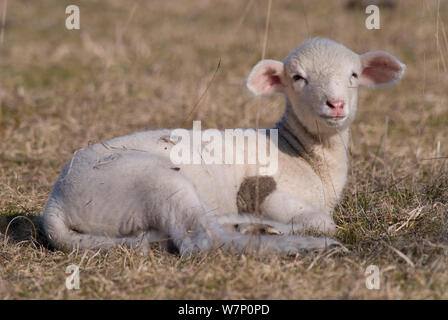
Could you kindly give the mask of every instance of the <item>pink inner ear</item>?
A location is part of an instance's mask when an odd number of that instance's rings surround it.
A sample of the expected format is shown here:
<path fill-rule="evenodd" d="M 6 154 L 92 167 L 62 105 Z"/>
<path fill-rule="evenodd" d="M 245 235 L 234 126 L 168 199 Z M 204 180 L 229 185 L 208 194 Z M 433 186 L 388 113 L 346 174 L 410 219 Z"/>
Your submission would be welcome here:
<path fill-rule="evenodd" d="M 251 73 L 248 78 L 246 84 L 247 88 L 256 96 L 265 95 L 283 91 L 283 86 L 281 76 L 283 69 L 282 63 L 273 61 L 263 61 L 256 65 Z"/>
<path fill-rule="evenodd" d="M 266 78 L 268 79 L 267 82 L 268 82 L 270 86 L 274 86 L 280 84 L 281 84 L 280 76 L 276 75 L 276 70 L 269 68 L 265 73 Z"/>
<path fill-rule="evenodd" d="M 368 85 L 381 84 L 392 82 L 399 79 L 403 70 L 403 68 L 399 62 L 393 57 L 385 53 L 374 53 L 363 57 L 363 63 L 364 67 L 361 76 L 364 83 Z"/>
<path fill-rule="evenodd" d="M 264 72 L 256 76 L 253 83 L 255 87 L 259 88 L 264 92 L 268 92 L 275 91 L 273 90 L 276 85 L 281 84 L 281 81 L 279 76 L 275 75 L 276 71 L 275 69 L 268 67 Z"/>
<path fill-rule="evenodd" d="M 367 67 L 363 70 L 362 75 L 368 83 L 369 84 L 373 84 L 386 83 L 391 81 L 394 77 L 395 72 L 387 69 L 381 69 L 373 67 Z"/>

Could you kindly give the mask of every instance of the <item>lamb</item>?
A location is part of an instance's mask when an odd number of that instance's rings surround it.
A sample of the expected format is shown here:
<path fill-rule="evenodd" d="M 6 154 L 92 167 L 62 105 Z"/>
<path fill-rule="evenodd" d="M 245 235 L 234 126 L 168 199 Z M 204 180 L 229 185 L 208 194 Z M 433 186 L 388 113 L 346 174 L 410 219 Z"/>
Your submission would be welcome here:
<path fill-rule="evenodd" d="M 286 102 L 284 115 L 274 128 L 278 133 L 278 140 L 269 150 L 278 152 L 278 170 L 268 175 L 260 175 L 256 165 L 206 164 L 172 164 L 170 153 L 177 143 L 172 136 L 172 130 L 159 130 L 136 133 L 93 145 L 80 151 L 66 164 L 55 185 L 43 213 L 43 227 L 51 242 L 58 248 L 98 248 L 105 249 L 120 245 L 140 248 L 145 252 L 151 242 L 159 242 L 175 248 L 181 255 L 220 248 L 234 252 L 253 251 L 286 254 L 294 254 L 305 250 L 322 250 L 340 245 L 337 241 L 326 237 L 334 235 L 336 226 L 331 215 L 340 198 L 347 179 L 349 127 L 356 115 L 358 85 L 372 87 L 395 83 L 404 76 L 406 66 L 386 51 L 374 51 L 358 55 L 341 44 L 325 38 L 314 38 L 306 41 L 288 55 L 284 61 L 263 60 L 254 66 L 245 83 L 248 90 L 257 97 L 278 93 L 284 94 Z M 299 234 L 307 230 L 318 231 L 323 237 L 304 236 Z"/>

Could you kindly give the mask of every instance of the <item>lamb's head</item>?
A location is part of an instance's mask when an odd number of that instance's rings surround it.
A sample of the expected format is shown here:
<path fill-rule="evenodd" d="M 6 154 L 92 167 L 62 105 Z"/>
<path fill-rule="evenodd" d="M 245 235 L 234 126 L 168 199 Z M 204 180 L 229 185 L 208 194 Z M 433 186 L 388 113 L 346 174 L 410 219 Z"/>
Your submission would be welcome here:
<path fill-rule="evenodd" d="M 333 134 L 342 129 L 348 127 L 355 117 L 357 106 L 357 93 L 359 84 L 372 87 L 394 83 L 403 77 L 406 67 L 393 55 L 384 51 L 374 51 L 358 55 L 340 44 L 328 39 L 318 38 L 309 40 L 291 52 L 283 62 L 272 60 L 261 60 L 253 69 L 246 80 L 246 85 L 250 92 L 256 96 L 268 95 L 277 92 L 283 93 L 288 98 L 290 109 L 306 128 L 310 132 L 314 134 Z"/>

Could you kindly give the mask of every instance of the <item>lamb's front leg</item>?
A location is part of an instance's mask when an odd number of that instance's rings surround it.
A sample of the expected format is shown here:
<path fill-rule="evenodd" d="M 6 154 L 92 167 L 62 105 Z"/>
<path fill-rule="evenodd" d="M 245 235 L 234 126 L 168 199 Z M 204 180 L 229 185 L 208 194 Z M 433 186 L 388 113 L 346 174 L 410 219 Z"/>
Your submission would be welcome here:
<path fill-rule="evenodd" d="M 267 196 L 261 204 L 260 208 L 262 215 L 273 220 L 288 224 L 293 224 L 307 230 L 316 231 L 328 235 L 333 235 L 336 230 L 336 226 L 331 216 L 320 209 L 312 207 L 304 201 L 284 191 L 276 190 Z"/>

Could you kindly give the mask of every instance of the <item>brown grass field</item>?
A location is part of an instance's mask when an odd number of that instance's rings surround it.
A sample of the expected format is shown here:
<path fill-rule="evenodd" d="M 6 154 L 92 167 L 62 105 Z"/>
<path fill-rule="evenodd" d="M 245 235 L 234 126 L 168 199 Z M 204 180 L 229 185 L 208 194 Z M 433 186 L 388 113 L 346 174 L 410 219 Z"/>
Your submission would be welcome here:
<path fill-rule="evenodd" d="M 106 252 L 88 251 L 63 252 L 47 248 L 40 232 L 39 219 L 60 170 L 76 151 L 94 142 L 138 131 L 160 128 L 192 127 L 192 120 L 202 120 L 203 128 L 263 127 L 272 126 L 283 113 L 283 101 L 281 96 L 253 100 L 242 86 L 251 67 L 262 57 L 268 0 L 230 0 L 114 1 L 0 0 L 0 12 L 4 13 L 0 50 L 0 298 L 7 299 L 448 299 L 448 110 L 447 106 L 448 64 L 448 0 L 397 0 L 395 9 L 381 8 L 381 30 L 366 30 L 364 8 L 346 9 L 344 1 L 273 0 L 272 5 L 265 57 L 281 60 L 307 37 L 323 36 L 339 41 L 358 53 L 380 49 L 391 51 L 408 66 L 407 73 L 399 85 L 375 90 L 360 89 L 358 117 L 352 128 L 350 173 L 343 199 L 334 215 L 339 228 L 336 238 L 347 246 L 350 252 L 331 251 L 286 257 L 245 255 L 235 256 L 219 251 L 192 257 L 181 257 L 163 252 L 156 247 L 146 257 L 123 247 Z M 65 6 L 74 3 L 81 9 L 81 30 L 65 29 Z M 381 274 L 380 290 L 368 290 L 365 285 L 365 269 L 370 264 L 379 266 Z M 80 265 L 81 290 L 66 290 L 66 267 L 71 264 Z"/>

